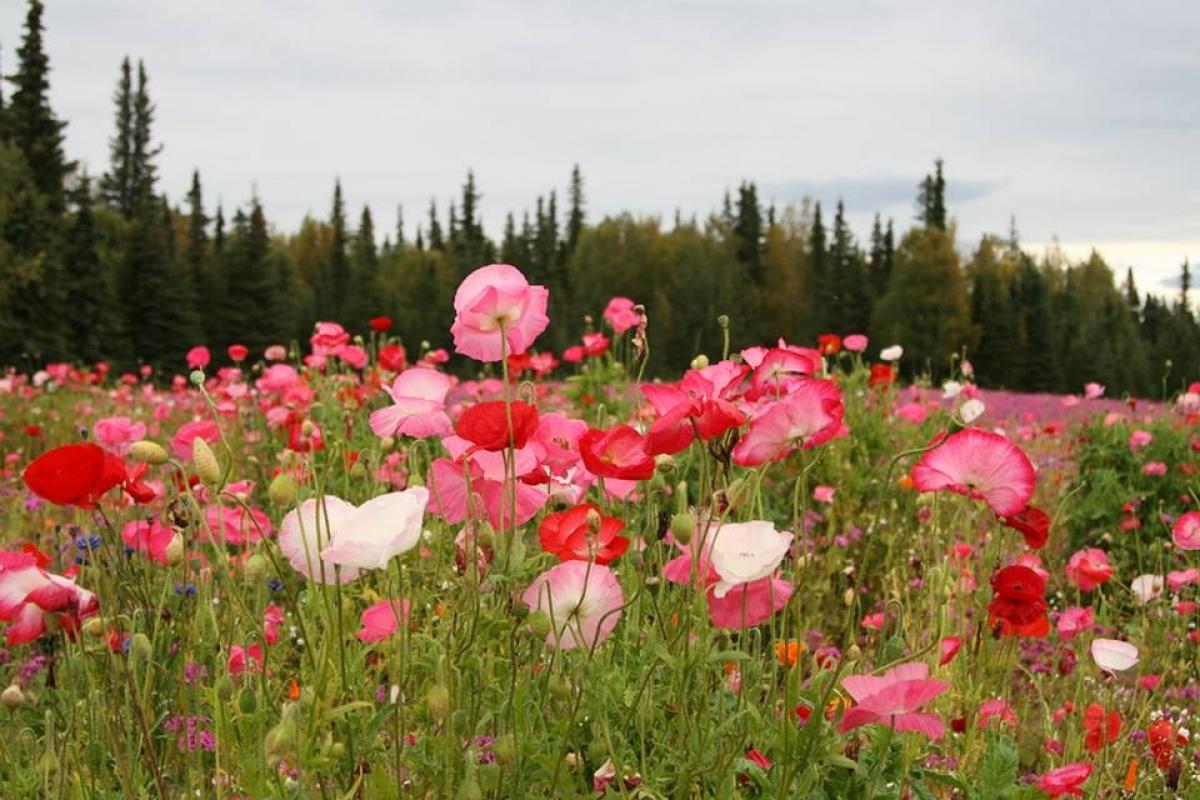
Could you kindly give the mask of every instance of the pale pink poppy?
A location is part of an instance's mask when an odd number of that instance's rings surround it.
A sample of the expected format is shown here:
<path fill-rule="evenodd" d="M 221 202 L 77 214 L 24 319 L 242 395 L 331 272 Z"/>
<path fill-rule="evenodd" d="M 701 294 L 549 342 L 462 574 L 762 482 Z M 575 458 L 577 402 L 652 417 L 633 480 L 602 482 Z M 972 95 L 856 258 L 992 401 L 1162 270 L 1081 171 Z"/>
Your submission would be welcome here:
<path fill-rule="evenodd" d="M 285 614 L 282 608 L 274 604 L 270 604 L 264 609 L 263 622 L 263 633 L 264 639 L 269 646 L 278 643 L 279 629 L 285 621 Z"/>
<path fill-rule="evenodd" d="M 853 352 L 859 353 L 863 352 L 867 349 L 869 342 L 868 337 L 862 334 L 855 333 L 846 336 L 843 340 L 842 344 L 844 349 Z"/>
<path fill-rule="evenodd" d="M 1027 506 L 1033 494 L 1035 475 L 1033 465 L 1023 451 L 1005 437 L 998 434 L 969 427 L 952 434 L 940 445 L 925 453 L 911 471 L 912 482 L 919 491 L 927 492 L 945 489 L 987 502 L 998 516 L 1017 514 Z"/>
<path fill-rule="evenodd" d="M 47 621 L 51 618 L 72 631 L 79 621 L 96 613 L 99 607 L 99 598 L 93 593 L 79 587 L 69 578 L 49 573 L 37 566 L 36 559 L 30 554 L 0 551 L 0 622 L 8 622 L 4 641 L 9 648 L 34 641 L 47 632 Z"/>
<path fill-rule="evenodd" d="M 551 630 L 546 637 L 546 645 L 561 649 L 592 648 L 609 636 L 620 618 L 624 595 L 615 574 L 607 566 L 585 561 L 572 560 L 555 565 L 537 577 L 524 593 L 523 600 L 532 611 L 542 611 L 549 615 L 552 623 Z"/>
<path fill-rule="evenodd" d="M 813 491 L 813 498 L 815 502 L 829 504 L 833 502 L 836 491 L 834 487 L 826 485 L 817 485 Z"/>
<path fill-rule="evenodd" d="M 310 498 L 288 513 L 281 522 L 278 537 L 278 542 L 280 549 L 296 571 L 317 582 L 331 584 L 336 582 L 347 583 L 357 578 L 360 570 L 353 568 L 342 568 L 339 573 L 334 563 L 323 560 L 321 554 L 347 522 L 352 519 L 357 510 L 355 506 L 333 495 L 325 495 L 321 500 Z"/>
<path fill-rule="evenodd" d="M 115 416 L 98 420 L 94 426 L 95 442 L 109 452 L 124 457 L 128 453 L 131 443 L 145 438 L 147 429 L 145 422 L 135 422 L 128 417 L 122 416 Z"/>
<path fill-rule="evenodd" d="M 273 364 L 264 371 L 261 377 L 256 380 L 255 384 L 259 391 L 265 392 L 284 393 L 299 383 L 300 377 L 296 368 L 288 364 Z"/>
<path fill-rule="evenodd" d="M 1139 660 L 1139 651 L 1136 646 L 1128 642 L 1104 638 L 1098 638 L 1091 641 L 1090 652 L 1095 662 L 1100 669 L 1111 673 L 1128 670 L 1136 665 Z"/>
<path fill-rule="evenodd" d="M 343 344 L 335 349 L 333 355 L 348 365 L 356 369 L 362 369 L 367 365 L 368 359 L 368 355 L 365 349 L 357 345 Z"/>
<path fill-rule="evenodd" d="M 1194 568 L 1178 571 L 1170 571 L 1167 576 L 1167 584 L 1171 592 L 1176 593 L 1180 592 L 1185 586 L 1193 584 L 1200 583 L 1200 569 Z"/>
<path fill-rule="evenodd" d="M 409 600 L 405 599 L 401 601 L 383 600 L 370 606 L 362 612 L 360 619 L 362 627 L 356 633 L 357 638 L 364 642 L 375 642 L 382 641 L 388 638 L 398 630 L 399 624 L 396 617 L 396 606 L 400 608 L 401 616 L 407 621 L 410 615 L 411 605 Z"/>
<path fill-rule="evenodd" d="M 787 346 L 772 349 L 766 352 L 754 367 L 751 377 L 751 387 L 747 394 L 748 399 L 757 400 L 765 396 L 775 399 L 781 398 L 789 392 L 792 386 L 802 379 L 814 376 L 822 370 L 823 362 L 820 352 L 814 349 Z"/>
<path fill-rule="evenodd" d="M 269 345 L 264 352 L 264 359 L 268 361 L 284 361 L 287 357 L 287 349 L 282 345 Z"/>
<path fill-rule="evenodd" d="M 1153 435 L 1147 431 L 1141 430 L 1136 430 L 1128 437 L 1128 446 L 1130 450 L 1135 452 L 1150 444 L 1153 440 Z"/>
<path fill-rule="evenodd" d="M 193 443 L 196 438 L 201 438 L 211 445 L 216 443 L 220 437 L 220 431 L 215 422 L 205 419 L 185 423 L 176 431 L 171 441 L 171 452 L 179 461 L 190 462 L 193 456 Z"/>
<path fill-rule="evenodd" d="M 548 325 L 547 311 L 549 292 L 544 286 L 530 285 L 518 268 L 505 264 L 492 264 L 477 269 L 467 276 L 457 289 L 454 300 L 456 315 L 451 331 L 457 352 L 480 361 L 498 361 L 506 355 L 519 355 L 525 352 Z"/>
<path fill-rule="evenodd" d="M 769 577 L 776 571 L 790 547 L 793 537 L 791 533 L 777 531 L 772 523 L 767 521 L 751 521 L 740 523 L 724 523 L 709 533 L 708 560 L 719 579 L 713 587 L 714 597 L 721 599 L 733 588 Z"/>
<path fill-rule="evenodd" d="M 1103 396 L 1105 392 L 1105 386 L 1096 382 L 1090 382 L 1085 385 L 1084 397 L 1087 399 L 1097 399 Z"/>
<path fill-rule="evenodd" d="M 370 416 L 370 427 L 375 434 L 382 437 L 404 435 L 419 438 L 448 435 L 452 429 L 451 421 L 445 410 L 445 399 L 455 383 L 452 377 L 433 369 L 415 367 L 406 370 L 396 377 L 391 386 L 384 389 L 392 399 L 392 405 L 372 412 Z"/>
<path fill-rule="evenodd" d="M 909 731 L 918 732 L 932 740 L 940 739 L 944 732 L 944 726 L 937 714 L 917 712 L 919 708 L 947 690 L 950 684 L 928 678 L 929 668 L 925 662 L 913 662 L 896 666 L 882 675 L 858 675 L 845 677 L 841 683 L 857 704 L 845 712 L 838 729 L 842 734 L 866 724 L 883 724 L 901 732 Z"/>
<path fill-rule="evenodd" d="M 1158 461 L 1150 461 L 1143 465 L 1142 470 L 1142 474 L 1149 476 L 1153 476 L 1160 477 L 1166 475 L 1168 471 L 1168 467 L 1165 463 Z"/>
<path fill-rule="evenodd" d="M 1144 574 L 1131 581 L 1130 588 L 1139 604 L 1148 604 L 1163 594 L 1165 583 L 1162 575 Z"/>
<path fill-rule="evenodd" d="M 1176 521 L 1173 527 L 1172 536 L 1174 543 L 1179 549 L 1187 551 L 1200 550 L 1200 512 L 1190 511 L 1181 515 Z"/>
<path fill-rule="evenodd" d="M 538 428 L 530 444 L 538 453 L 539 461 L 554 475 L 563 475 L 580 461 L 579 442 L 588 429 L 587 423 L 582 420 L 572 419 L 557 413 L 539 415 Z"/>
<path fill-rule="evenodd" d="M 617 296 L 611 298 L 603 312 L 602 316 L 610 325 L 616 334 L 621 334 L 640 323 L 640 315 L 634 311 L 635 302 L 626 297 Z"/>
<path fill-rule="evenodd" d="M 1089 607 L 1082 608 L 1075 606 L 1071 606 L 1062 611 L 1057 618 L 1056 627 L 1061 639 L 1065 641 L 1069 641 L 1079 634 L 1090 630 L 1094 625 L 1094 611 Z"/>
<path fill-rule="evenodd" d="M 752 419 L 748 430 L 733 450 L 733 460 L 741 466 L 755 466 L 782 458 L 799 448 L 813 448 L 845 434 L 843 422 L 844 408 L 840 391 L 832 381 L 804 378 L 793 384 L 788 395 L 770 404 Z"/>
<path fill-rule="evenodd" d="M 1016 727 L 1018 719 L 1014 710 L 1008 702 L 1000 698 L 985 700 L 978 709 L 977 728 L 986 729 L 991 720 L 995 719 L 999 720 L 1000 726 L 1006 725 L 1012 728 Z"/>
<path fill-rule="evenodd" d="M 210 352 L 206 346 L 194 346 L 186 353 L 186 361 L 189 369 L 203 369 L 208 366 L 211 360 Z"/>
<path fill-rule="evenodd" d="M 316 323 L 313 334 L 310 338 L 313 356 L 326 357 L 336 354 L 337 349 L 349 342 L 350 336 L 339 323 L 323 321 Z"/>
<path fill-rule="evenodd" d="M 386 568 L 391 559 L 408 551 L 417 545 L 423 532 L 423 518 L 429 498 L 429 490 L 423 486 L 413 486 L 403 491 L 390 493 L 373 498 L 357 508 L 354 513 L 333 528 L 332 542 L 321 551 L 320 556 L 324 562 L 365 570 Z"/>

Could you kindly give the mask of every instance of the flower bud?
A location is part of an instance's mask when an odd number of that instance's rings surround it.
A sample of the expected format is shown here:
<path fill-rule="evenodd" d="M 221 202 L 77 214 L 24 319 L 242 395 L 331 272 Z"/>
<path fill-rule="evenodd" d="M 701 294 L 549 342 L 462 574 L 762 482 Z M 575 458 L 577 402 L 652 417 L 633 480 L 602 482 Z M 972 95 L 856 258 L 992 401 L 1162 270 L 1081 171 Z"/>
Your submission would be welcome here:
<path fill-rule="evenodd" d="M 670 454 L 662 453 L 655 456 L 654 460 L 656 472 L 663 474 L 669 474 L 674 471 L 676 464 L 675 458 Z"/>
<path fill-rule="evenodd" d="M 93 615 L 84 620 L 81 627 L 84 633 L 90 637 L 95 638 L 99 638 L 105 635 L 106 631 L 106 627 L 103 618 L 98 615 Z"/>
<path fill-rule="evenodd" d="M 515 761 L 517 752 L 515 736 L 511 733 L 504 733 L 497 737 L 493 744 L 493 751 L 499 764 L 504 767 L 511 766 Z"/>
<path fill-rule="evenodd" d="M 243 567 L 244 574 L 248 582 L 256 583 L 260 581 L 266 576 L 269 565 L 268 560 L 261 553 L 254 553 L 245 562 Z"/>
<path fill-rule="evenodd" d="M 218 698 L 223 702 L 228 702 L 233 698 L 234 688 L 234 684 L 229 676 L 225 675 L 220 678 L 216 685 L 216 693 Z"/>
<path fill-rule="evenodd" d="M 360 480 L 366 478 L 368 474 L 366 466 L 360 461 L 356 461 L 350 468 L 349 475 L 356 480 Z"/>
<path fill-rule="evenodd" d="M 172 537 L 165 551 L 165 557 L 169 566 L 176 566 L 182 562 L 185 556 L 185 546 L 183 536 L 179 533 L 175 533 Z"/>
<path fill-rule="evenodd" d="M 197 436 L 193 441 L 193 464 L 197 474 L 205 483 L 215 486 L 221 480 L 221 470 L 217 458 L 206 441 Z"/>
<path fill-rule="evenodd" d="M 156 466 L 164 464 L 169 460 L 169 454 L 161 445 L 149 440 L 140 440 L 130 445 L 129 454 L 131 460 Z"/>
<path fill-rule="evenodd" d="M 717 321 L 720 328 L 724 329 L 728 329 L 730 324 L 730 320 L 729 316 L 725 314 L 718 315 Z"/>
<path fill-rule="evenodd" d="M 693 358 L 690 365 L 692 369 L 701 370 L 709 366 L 709 358 L 704 354 L 699 354 Z"/>
<path fill-rule="evenodd" d="M 239 709 L 244 714 L 249 715 L 255 712 L 257 705 L 257 697 L 255 692 L 247 686 L 241 692 L 239 698 Z"/>
<path fill-rule="evenodd" d="M 684 512 L 673 515 L 670 525 L 670 530 L 673 537 L 679 544 L 686 545 L 690 542 L 694 533 L 695 523 L 693 516 L 689 513 Z"/>
<path fill-rule="evenodd" d="M 294 504 L 298 490 L 295 479 L 288 472 L 280 472 L 271 482 L 268 487 L 268 499 L 275 506 L 279 508 L 289 508 Z"/>
<path fill-rule="evenodd" d="M 552 698 L 559 701 L 565 701 L 569 699 L 571 695 L 571 687 L 569 683 L 559 675 L 553 675 L 548 682 L 548 689 Z"/>
<path fill-rule="evenodd" d="M 135 668 L 138 668 L 151 658 L 153 651 L 153 646 L 148 636 L 143 632 L 140 631 L 133 634 L 130 641 L 130 659 Z"/>
<path fill-rule="evenodd" d="M 537 611 L 529 616 L 528 621 L 530 629 L 538 638 L 543 639 L 551 633 L 553 626 L 553 622 L 551 617 L 546 611 Z"/>
<path fill-rule="evenodd" d="M 24 694 L 19 686 L 15 684 L 10 684 L 0 695 L 0 703 L 10 710 L 14 710 L 24 704 L 26 699 Z"/>
<path fill-rule="evenodd" d="M 385 436 L 380 439 L 380 448 L 382 452 L 387 452 L 393 449 L 396 443 L 396 439 L 391 436 Z"/>
<path fill-rule="evenodd" d="M 585 521 L 589 534 L 594 537 L 599 535 L 603 521 L 599 512 L 595 508 L 589 509 L 585 517 Z"/>
<path fill-rule="evenodd" d="M 849 607 L 853 606 L 855 599 L 855 592 L 853 588 L 847 588 L 843 595 L 844 606 Z"/>
<path fill-rule="evenodd" d="M 752 496 L 752 491 L 751 482 L 745 478 L 739 478 L 729 483 L 725 491 L 726 498 L 732 508 L 739 509 L 749 502 Z"/>
<path fill-rule="evenodd" d="M 444 685 L 437 684 L 430 688 L 426 695 L 426 705 L 432 717 L 437 721 L 443 721 L 446 717 L 450 708 L 450 697 L 448 689 Z"/>
<path fill-rule="evenodd" d="M 199 369 L 195 369 L 190 372 L 189 376 L 189 380 L 195 387 L 202 387 L 205 382 L 205 375 L 203 371 Z"/>

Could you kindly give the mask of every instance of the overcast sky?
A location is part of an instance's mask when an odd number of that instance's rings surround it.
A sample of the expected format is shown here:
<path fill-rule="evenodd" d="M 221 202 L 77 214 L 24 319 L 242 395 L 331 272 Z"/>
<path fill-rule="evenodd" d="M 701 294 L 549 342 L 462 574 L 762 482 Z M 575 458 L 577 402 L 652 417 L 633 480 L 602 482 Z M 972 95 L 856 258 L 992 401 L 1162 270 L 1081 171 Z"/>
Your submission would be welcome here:
<path fill-rule="evenodd" d="M 874 210 L 908 225 L 918 182 L 937 155 L 946 159 L 950 206 L 967 247 L 985 231 L 1006 232 L 1012 214 L 1026 243 L 1035 247 L 1057 238 L 1072 255 L 1096 245 L 1115 267 L 1134 266 L 1145 289 L 1176 273 L 1185 255 L 1200 261 L 1200 2 L 766 2 L 459 2 L 174 0 L 49 0 L 46 18 L 54 110 L 68 121 L 67 149 L 94 173 L 104 171 L 112 125 L 111 97 L 122 55 L 145 60 L 156 105 L 162 189 L 181 199 L 193 168 L 200 169 L 207 195 L 230 209 L 257 191 L 275 225 L 292 230 L 305 214 L 327 215 L 333 182 L 340 175 L 353 218 L 369 203 L 379 228 L 391 229 L 399 203 L 413 224 L 434 196 L 444 208 L 472 167 L 482 191 L 485 223 L 496 234 L 506 211 L 529 207 L 538 193 L 564 187 L 573 162 L 582 164 L 592 218 L 620 210 L 671 217 L 676 208 L 703 216 L 718 206 L 723 191 L 746 177 L 780 205 L 808 195 L 830 204 L 844 196 L 859 236 L 865 236 Z M 4 69 L 12 71 L 24 12 L 22 0 L 1 0 L 0 31 Z"/>

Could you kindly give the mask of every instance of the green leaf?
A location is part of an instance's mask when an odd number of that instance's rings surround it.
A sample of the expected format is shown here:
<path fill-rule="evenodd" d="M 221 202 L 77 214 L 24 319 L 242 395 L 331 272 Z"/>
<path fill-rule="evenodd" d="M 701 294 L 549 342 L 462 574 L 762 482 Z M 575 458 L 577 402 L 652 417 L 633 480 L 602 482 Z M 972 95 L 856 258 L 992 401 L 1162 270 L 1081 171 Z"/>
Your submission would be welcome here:
<path fill-rule="evenodd" d="M 978 800 L 1007 800 L 1011 795 L 1011 791 L 1017 784 L 1017 773 L 1018 759 L 1016 747 L 1012 739 L 1006 736 L 991 736 L 978 773 L 978 789 L 974 796 Z"/>

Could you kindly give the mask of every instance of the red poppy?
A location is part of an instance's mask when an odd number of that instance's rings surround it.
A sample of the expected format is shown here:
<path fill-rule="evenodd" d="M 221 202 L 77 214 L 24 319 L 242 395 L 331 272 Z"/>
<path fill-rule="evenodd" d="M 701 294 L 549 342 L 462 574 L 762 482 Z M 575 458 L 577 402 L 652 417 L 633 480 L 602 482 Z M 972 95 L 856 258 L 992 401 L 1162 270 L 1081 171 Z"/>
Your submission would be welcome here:
<path fill-rule="evenodd" d="M 871 364 L 870 371 L 869 384 L 871 388 L 880 387 L 887 388 L 895 382 L 895 372 L 892 365 L 884 363 Z"/>
<path fill-rule="evenodd" d="M 572 345 L 564 350 L 562 354 L 562 360 L 569 363 L 579 363 L 583 361 L 585 354 L 583 346 L 579 345 Z"/>
<path fill-rule="evenodd" d="M 249 354 L 249 350 L 245 345 L 239 344 L 232 344 L 227 349 L 227 353 L 231 360 L 239 363 L 245 360 Z"/>
<path fill-rule="evenodd" d="M 392 318 L 387 316 L 377 316 L 369 319 L 369 325 L 372 331 L 379 333 L 386 333 L 392 328 L 393 322 Z"/>
<path fill-rule="evenodd" d="M 1087 732 L 1085 738 L 1085 745 L 1090 752 L 1095 753 L 1106 745 L 1116 741 L 1120 733 L 1121 725 L 1121 720 L 1117 710 L 1110 710 L 1106 716 L 1104 708 L 1100 704 L 1092 703 L 1084 711 L 1084 727 Z"/>
<path fill-rule="evenodd" d="M 602 477 L 629 480 L 648 480 L 654 475 L 655 459 L 647 452 L 646 439 L 629 425 L 619 424 L 607 430 L 590 429 L 580 438 L 579 447 L 581 456 L 586 468 L 595 475 Z"/>
<path fill-rule="evenodd" d="M 994 598 L 987 608 L 993 625 L 1000 624 L 1000 633 L 1011 636 L 1026 636 L 1041 638 L 1049 633 L 1049 623 L 1046 614 L 1048 605 L 1045 599 L 1045 579 L 1031 568 L 1023 565 L 1012 565 L 1004 568 L 992 577 Z"/>
<path fill-rule="evenodd" d="M 1164 719 L 1160 719 L 1147 727 L 1147 738 L 1151 752 L 1157 765 L 1162 769 L 1167 769 L 1171 764 L 1175 743 L 1176 736 L 1171 721 Z"/>
<path fill-rule="evenodd" d="M 582 336 L 582 340 L 584 353 L 588 356 L 596 357 L 602 355 L 608 348 L 610 341 L 603 333 L 589 333 Z"/>
<path fill-rule="evenodd" d="M 1031 549 L 1039 550 L 1047 543 L 1050 521 L 1048 515 L 1041 510 L 1033 506 L 1028 506 L 1020 512 L 1001 518 L 1005 525 L 1021 533 L 1024 537 L 1026 543 Z"/>
<path fill-rule="evenodd" d="M 547 515 L 539 526 L 538 534 L 543 550 L 558 557 L 560 561 L 583 560 L 593 560 L 598 564 L 607 564 L 624 553 L 628 545 L 628 539 L 619 535 L 626 525 L 620 519 L 601 515 L 599 507 L 594 504 L 582 504 L 562 512 Z"/>
<path fill-rule="evenodd" d="M 80 443 L 52 449 L 30 463 L 24 471 L 23 478 L 27 487 L 37 495 L 54 504 L 94 509 L 100 497 L 126 480 L 126 474 L 123 462 L 94 443 Z"/>
<path fill-rule="evenodd" d="M 504 401 L 480 402 L 464 411 L 455 425 L 455 432 L 464 439 L 473 443 L 476 450 L 497 451 L 506 449 L 510 444 L 516 449 L 523 448 L 536 431 L 538 423 L 538 414 L 533 406 L 520 401 L 512 402 L 510 410 Z M 512 427 L 511 434 L 508 425 L 510 412 Z"/>
<path fill-rule="evenodd" d="M 39 425 L 29 425 L 24 428 L 25 434 L 31 438 L 37 438 L 41 436 L 42 430 Z"/>
<path fill-rule="evenodd" d="M 510 380 L 514 380 L 526 370 L 531 368 L 531 357 L 528 352 L 508 355 L 506 360 Z"/>
<path fill-rule="evenodd" d="M 818 337 L 818 348 L 823 355 L 832 355 L 838 353 L 842 348 L 842 341 L 840 336 L 831 333 L 823 334 Z"/>
<path fill-rule="evenodd" d="M 380 348 L 378 352 L 378 361 L 381 367 L 388 371 L 399 372 L 403 371 L 407 367 L 406 352 L 403 346 L 397 343 L 390 343 Z"/>

